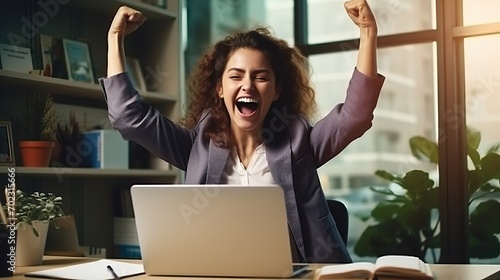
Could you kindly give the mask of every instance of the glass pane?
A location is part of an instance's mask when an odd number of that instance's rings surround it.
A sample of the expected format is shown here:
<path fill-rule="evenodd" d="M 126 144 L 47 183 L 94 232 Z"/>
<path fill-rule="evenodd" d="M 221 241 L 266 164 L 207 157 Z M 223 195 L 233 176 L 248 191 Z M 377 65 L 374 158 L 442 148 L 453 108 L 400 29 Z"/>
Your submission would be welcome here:
<path fill-rule="evenodd" d="M 212 14 L 211 32 L 216 38 L 223 37 L 232 31 L 239 29 L 243 29 L 253 27 L 257 25 L 262 26 L 270 26 L 278 37 L 285 39 L 289 39 L 289 42 L 293 42 L 293 0 L 275 0 L 271 1 L 261 0 L 217 0 L 210 1 Z"/>
<path fill-rule="evenodd" d="M 217 40 L 223 38 L 233 31 L 238 30 L 247 29 L 256 26 L 261 26 L 270 27 L 271 31 L 278 37 L 286 40 L 293 46 L 293 0 L 275 0 L 271 1 L 261 0 L 215 0 L 211 1 L 201 0 L 186 0 L 187 36 L 187 42 L 185 56 L 187 73 L 189 73 L 192 66 L 199 58 L 208 45 Z"/>
<path fill-rule="evenodd" d="M 374 13 L 378 23 L 379 35 L 385 35 L 416 31 L 431 29 L 435 28 L 434 20 L 435 16 L 434 7 L 435 0 L 378 0 L 376 1 L 369 1 L 369 5 Z M 308 43 L 312 44 L 344 40 L 349 39 L 354 39 L 359 37 L 359 33 L 358 29 L 353 23 L 346 13 L 344 6 L 345 0 L 308 0 Z"/>
<path fill-rule="evenodd" d="M 394 183 L 383 179 L 375 175 L 376 170 L 384 170 L 391 173 L 403 175 L 410 170 L 419 169 L 429 172 L 431 178 L 437 178 L 437 165 L 418 161 L 410 154 L 409 139 L 413 136 L 424 136 L 435 142 L 436 136 L 435 46 L 431 43 L 378 49 L 378 58 L 379 72 L 387 77 L 376 109 L 372 128 L 361 137 L 352 143 L 336 157 L 319 169 L 320 176 L 326 197 L 342 200 L 348 206 L 350 217 L 348 250 L 355 261 L 374 260 L 375 255 L 356 253 L 355 248 L 361 235 L 369 225 L 377 225 L 373 217 L 363 222 L 362 217 L 370 217 L 372 209 L 381 201 L 385 201 L 394 197 L 373 192 L 369 187 L 383 187 L 388 188 L 400 194 L 403 190 Z M 317 101 L 322 117 L 326 114 L 338 103 L 344 101 L 346 88 L 355 65 L 357 52 L 351 52 L 316 55 L 310 57 L 310 63 L 314 70 L 313 79 L 317 93 Z M 427 262 L 436 262 L 429 250 L 424 253 L 404 251 L 399 253 L 426 255 Z M 369 248 L 387 253 L 393 253 L 392 248 L 382 246 Z M 435 208 L 427 222 L 435 225 L 437 221 L 437 213 Z M 387 227 L 379 225 L 379 230 L 391 230 Z M 392 232 L 384 236 L 399 237 Z M 400 248 L 412 247 L 408 244 Z"/>
<path fill-rule="evenodd" d="M 500 173 L 499 155 L 500 151 L 500 72 L 498 68 L 498 61 L 500 61 L 500 53 L 496 50 L 500 40 L 500 35 L 487 36 L 465 39 L 465 65 L 466 109 L 467 126 L 480 134 L 480 142 L 477 150 L 481 158 L 486 157 L 489 149 L 493 148 L 496 154 L 496 162 L 482 161 L 482 170 L 491 170 Z M 486 189 L 480 189 L 471 196 L 472 201 L 469 208 L 470 216 L 470 240 L 479 242 L 479 246 L 471 245 L 470 249 L 471 263 L 500 263 L 500 251 L 497 238 L 500 231 L 490 232 L 485 231 L 498 221 L 498 216 L 491 217 L 485 213 L 497 213 L 500 204 L 498 192 L 487 194 Z M 493 179 L 492 172 L 484 172 L 485 180 L 488 180 L 491 190 L 500 191 L 499 179 Z M 468 167 L 471 171 L 477 169 L 470 159 Z M 477 234 L 478 230 L 484 234 L 482 239 L 479 239 Z M 477 216 L 482 207 L 486 211 Z M 475 182 L 469 181 L 473 186 Z M 477 219 L 482 219 L 479 224 Z"/>
<path fill-rule="evenodd" d="M 488 23 L 495 22 L 499 22 L 500 20 L 498 15 L 500 11 L 500 1 L 496 0 L 463 0 L 463 17 L 464 25 L 472 25 Z"/>

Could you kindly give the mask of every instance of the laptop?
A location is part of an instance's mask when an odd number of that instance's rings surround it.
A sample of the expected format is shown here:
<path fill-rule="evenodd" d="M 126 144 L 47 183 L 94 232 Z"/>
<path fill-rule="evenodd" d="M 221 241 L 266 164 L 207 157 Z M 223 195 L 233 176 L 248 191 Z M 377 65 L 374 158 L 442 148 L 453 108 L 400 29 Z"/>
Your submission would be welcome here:
<path fill-rule="evenodd" d="M 293 266 L 283 190 L 278 185 L 254 186 L 230 185 L 135 185 L 130 188 L 139 242 L 145 272 L 149 275 L 166 276 L 247 277 L 289 278 L 306 270 L 307 266 Z"/>

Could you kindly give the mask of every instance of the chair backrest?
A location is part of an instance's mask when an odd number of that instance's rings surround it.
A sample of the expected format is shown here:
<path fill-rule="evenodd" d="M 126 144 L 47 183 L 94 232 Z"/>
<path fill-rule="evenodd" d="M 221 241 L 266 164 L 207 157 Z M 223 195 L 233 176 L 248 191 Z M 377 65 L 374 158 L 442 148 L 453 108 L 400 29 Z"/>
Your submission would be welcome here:
<path fill-rule="evenodd" d="M 348 210 L 344 203 L 338 200 L 332 199 L 327 199 L 327 201 L 328 207 L 334 219 L 337 226 L 337 228 L 342 239 L 345 245 L 347 246 L 348 234 L 349 221 L 349 217 Z"/>

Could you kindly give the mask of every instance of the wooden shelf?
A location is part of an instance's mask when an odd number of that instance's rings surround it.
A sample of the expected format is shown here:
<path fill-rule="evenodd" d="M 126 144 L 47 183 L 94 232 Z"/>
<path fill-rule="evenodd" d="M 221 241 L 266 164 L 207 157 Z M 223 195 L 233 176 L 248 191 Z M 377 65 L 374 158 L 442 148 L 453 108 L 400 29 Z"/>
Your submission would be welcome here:
<path fill-rule="evenodd" d="M 24 89 L 35 90 L 42 92 L 47 92 L 53 95 L 65 96 L 104 101 L 102 90 L 99 85 L 56 78 L 22 73 L 0 69 L 0 83 L 7 86 L 20 87 Z M 177 100 L 176 96 L 155 92 L 146 91 L 140 94 L 146 102 L 155 103 L 176 102 Z"/>
<path fill-rule="evenodd" d="M 141 169 L 106 169 L 84 168 L 55 168 L 49 167 L 45 168 L 27 167 L 15 167 L 17 175 L 42 176 L 68 176 L 75 177 L 86 176 L 109 177 L 118 177 L 122 178 L 127 177 L 145 177 L 152 178 L 150 177 L 163 178 L 176 178 L 178 175 L 177 171 L 173 170 L 163 170 Z"/>

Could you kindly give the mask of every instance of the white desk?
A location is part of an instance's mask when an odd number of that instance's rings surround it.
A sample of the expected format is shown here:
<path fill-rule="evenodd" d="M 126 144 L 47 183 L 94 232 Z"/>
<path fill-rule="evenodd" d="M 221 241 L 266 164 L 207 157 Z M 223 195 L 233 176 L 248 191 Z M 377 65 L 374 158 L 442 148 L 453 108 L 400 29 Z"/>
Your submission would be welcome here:
<path fill-rule="evenodd" d="M 500 265 L 480 264 L 463 265 L 453 264 L 431 264 L 431 269 L 434 274 L 436 280 L 480 280 L 500 270 Z M 39 278 L 33 278 L 22 276 L 26 272 L 42 270 L 54 268 L 71 265 L 94 260 L 97 259 L 83 258 L 62 257 L 50 256 L 45 256 L 43 265 L 27 267 L 17 267 L 14 277 L 3 279 L 41 279 Z M 127 279 L 168 279 L 191 280 L 205 279 L 201 277 L 155 277 L 144 275 L 124 278 Z M 300 279 L 312 279 L 312 273 L 311 272 L 302 276 Z M 215 280 L 228 280 L 232 278 L 216 278 L 212 277 L 206 279 Z M 141 260 L 120 260 L 135 263 L 141 263 Z M 310 265 L 313 268 L 321 266 L 320 264 Z M 240 280 L 242 278 L 234 278 Z"/>

